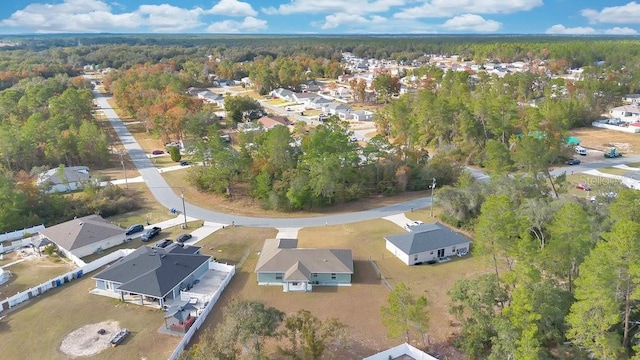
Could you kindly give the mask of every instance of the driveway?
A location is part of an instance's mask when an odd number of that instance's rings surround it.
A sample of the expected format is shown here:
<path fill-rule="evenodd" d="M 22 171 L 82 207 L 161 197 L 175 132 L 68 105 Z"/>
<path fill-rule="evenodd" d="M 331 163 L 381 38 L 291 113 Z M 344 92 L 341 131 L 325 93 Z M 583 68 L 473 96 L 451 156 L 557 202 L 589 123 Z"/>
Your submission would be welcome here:
<path fill-rule="evenodd" d="M 261 218 L 227 214 L 201 208 L 185 201 L 184 203 L 185 213 L 190 217 L 199 219 L 219 224 L 231 224 L 255 227 L 293 228 L 322 226 L 357 222 L 374 219 L 405 212 L 414 209 L 427 208 L 431 203 L 431 197 L 426 197 L 370 210 L 316 217 L 298 218 Z M 169 186 L 160 173 L 121 120 L 110 106 L 104 95 L 94 90 L 94 97 L 120 139 L 134 164 L 155 198 L 161 205 L 167 208 L 183 209 L 183 200 L 180 195 L 181 189 Z"/>

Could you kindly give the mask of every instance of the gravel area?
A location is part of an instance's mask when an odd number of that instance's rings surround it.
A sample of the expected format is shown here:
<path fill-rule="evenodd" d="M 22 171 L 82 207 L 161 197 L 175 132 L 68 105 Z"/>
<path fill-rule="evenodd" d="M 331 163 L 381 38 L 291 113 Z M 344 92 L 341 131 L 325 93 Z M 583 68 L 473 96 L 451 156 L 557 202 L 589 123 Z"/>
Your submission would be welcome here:
<path fill-rule="evenodd" d="M 72 357 L 92 356 L 110 347 L 111 347 L 110 340 L 113 335 L 120 330 L 119 323 L 115 321 L 110 320 L 108 321 L 86 325 L 72 332 L 65 337 L 60 347 L 62 352 Z M 101 329 L 105 330 L 103 334 L 98 333 Z"/>

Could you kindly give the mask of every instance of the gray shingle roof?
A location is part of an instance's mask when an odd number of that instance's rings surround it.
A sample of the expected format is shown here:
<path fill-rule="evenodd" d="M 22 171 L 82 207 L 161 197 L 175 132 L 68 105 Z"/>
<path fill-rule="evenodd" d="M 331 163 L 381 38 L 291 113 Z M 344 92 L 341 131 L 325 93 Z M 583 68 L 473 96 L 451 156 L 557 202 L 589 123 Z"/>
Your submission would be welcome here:
<path fill-rule="evenodd" d="M 67 250 L 71 250 L 95 243 L 119 235 L 124 234 L 125 230 L 109 222 L 98 215 L 91 215 L 79 218 L 44 229 L 40 231 L 41 234 L 59 246 Z"/>
<path fill-rule="evenodd" d="M 256 267 L 255 272 L 279 272 L 284 273 L 288 271 L 298 263 L 304 267 L 310 273 L 344 273 L 353 274 L 353 263 L 352 254 L 350 249 L 307 249 L 291 248 L 289 242 L 283 244 L 284 248 L 279 246 L 281 240 L 275 239 L 266 239 Z"/>
<path fill-rule="evenodd" d="M 61 179 L 59 175 L 60 169 L 56 168 L 50 169 L 38 175 L 37 184 L 50 183 L 55 185 L 59 184 L 81 182 L 85 182 L 90 179 L 89 168 L 85 166 L 72 166 L 70 167 L 64 167 L 64 177 L 66 178 L 66 182 Z"/>
<path fill-rule="evenodd" d="M 452 230 L 439 222 L 435 222 L 413 227 L 411 232 L 395 235 L 386 236 L 385 239 L 390 242 L 406 254 L 411 255 L 433 250 L 445 248 L 450 246 L 467 244 L 471 242 L 468 238 Z"/>
<path fill-rule="evenodd" d="M 94 279 L 109 281 L 121 284 L 116 289 L 159 298 L 165 296 L 203 264 L 209 261 L 210 256 L 195 254 L 186 254 L 178 250 L 179 247 L 171 247 L 169 252 L 165 249 L 143 246 L 115 263 L 95 276 Z"/>

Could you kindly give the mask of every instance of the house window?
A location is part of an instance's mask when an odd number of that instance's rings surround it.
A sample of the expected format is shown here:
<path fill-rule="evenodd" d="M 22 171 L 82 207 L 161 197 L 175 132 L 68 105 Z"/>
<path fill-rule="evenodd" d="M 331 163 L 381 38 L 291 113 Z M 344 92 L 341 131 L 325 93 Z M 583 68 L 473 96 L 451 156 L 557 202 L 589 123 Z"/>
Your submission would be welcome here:
<path fill-rule="evenodd" d="M 313 277 L 315 278 L 319 276 L 318 275 L 317 273 L 313 273 L 312 276 Z"/>
<path fill-rule="evenodd" d="M 456 246 L 452 246 L 451 251 L 454 252 L 456 251 Z"/>
<path fill-rule="evenodd" d="M 418 261 L 418 255 L 414 255 L 414 261 Z"/>
<path fill-rule="evenodd" d="M 276 273 L 276 277 L 275 275 L 276 280 L 282 280 L 283 278 L 283 274 L 281 273 Z"/>
<path fill-rule="evenodd" d="M 335 273 L 332 273 L 331 276 L 331 280 L 336 280 L 337 278 Z"/>
<path fill-rule="evenodd" d="M 435 253 L 432 251 L 431 250 L 430 255 L 433 255 Z"/>

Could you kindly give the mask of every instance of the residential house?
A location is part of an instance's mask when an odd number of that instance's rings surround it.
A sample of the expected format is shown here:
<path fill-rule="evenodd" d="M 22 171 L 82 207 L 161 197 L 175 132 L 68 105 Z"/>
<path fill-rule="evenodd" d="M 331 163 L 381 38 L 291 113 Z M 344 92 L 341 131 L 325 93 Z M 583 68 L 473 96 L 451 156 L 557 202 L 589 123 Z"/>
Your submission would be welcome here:
<path fill-rule="evenodd" d="M 366 110 L 351 110 L 343 111 L 345 110 L 340 110 L 336 113 L 340 119 L 344 121 L 350 120 L 361 121 L 373 121 L 373 112 Z"/>
<path fill-rule="evenodd" d="M 282 99 L 290 102 L 294 102 L 293 98 L 294 92 L 290 90 L 282 88 L 277 88 L 279 89 L 271 90 L 270 95 L 276 98 Z"/>
<path fill-rule="evenodd" d="M 36 184 L 44 192 L 49 193 L 74 191 L 83 188 L 85 184 L 89 182 L 90 178 L 89 172 L 89 168 L 85 166 L 73 166 L 69 167 L 64 166 L 56 168 L 50 169 L 38 175 Z"/>
<path fill-rule="evenodd" d="M 332 103 L 332 100 L 325 98 L 321 96 L 315 96 L 308 101 L 306 105 L 307 108 L 318 109 L 320 109 L 325 105 Z"/>
<path fill-rule="evenodd" d="M 285 116 L 264 116 L 260 118 L 256 121 L 266 130 L 268 130 L 276 126 L 288 126 L 290 122 L 289 123 L 289 119 Z"/>
<path fill-rule="evenodd" d="M 96 290 L 92 293 L 118 298 L 122 301 L 130 301 L 137 302 L 141 305 L 157 305 L 164 308 L 166 301 L 180 299 L 180 292 L 190 290 L 209 269 L 211 257 L 200 254 L 200 247 L 194 246 L 184 246 L 174 243 L 165 248 L 142 246 L 123 258 L 114 263 L 93 277 L 96 282 Z"/>
<path fill-rule="evenodd" d="M 318 95 L 317 94 L 311 93 L 293 93 L 291 97 L 292 101 L 298 103 L 307 105 L 306 104 L 308 103 L 314 98 Z"/>
<path fill-rule="evenodd" d="M 609 112 L 611 118 L 615 118 L 620 119 L 621 122 L 628 123 L 634 123 L 640 121 L 640 106 L 636 105 L 626 105 L 612 108 Z"/>
<path fill-rule="evenodd" d="M 323 112 L 331 115 L 335 115 L 340 111 L 346 111 L 350 110 L 350 107 L 345 104 L 334 102 L 330 103 L 322 106 L 322 110 Z"/>
<path fill-rule="evenodd" d="M 367 357 L 362 360 L 387 360 L 391 359 L 396 360 L 438 360 L 438 359 L 422 351 L 407 343 L 405 343 L 392 348 L 391 348 Z"/>
<path fill-rule="evenodd" d="M 640 94 L 628 94 L 623 97 L 623 101 L 628 104 L 630 104 L 637 105 L 640 100 Z"/>
<path fill-rule="evenodd" d="M 463 235 L 456 232 L 439 222 L 435 222 L 411 227 L 411 231 L 402 234 L 386 236 L 386 249 L 396 256 L 407 265 L 415 265 L 460 254 L 464 254 L 468 253 L 471 241 Z"/>
<path fill-rule="evenodd" d="M 201 99 L 205 102 L 212 104 L 214 104 L 219 107 L 223 108 L 224 106 L 224 96 L 221 94 L 216 93 L 206 90 L 208 91 L 203 91 L 198 93 L 197 95 L 199 99 Z"/>
<path fill-rule="evenodd" d="M 259 285 L 273 285 L 282 286 L 284 292 L 295 291 L 301 291 L 305 292 L 312 291 L 312 286 L 350 286 L 354 269 L 351 249 L 319 249 L 297 248 L 297 239 L 266 239 L 255 269 Z"/>
<path fill-rule="evenodd" d="M 75 260 L 101 251 L 123 243 L 126 239 L 125 230 L 115 225 L 98 215 L 90 215 L 84 217 L 78 218 L 40 230 L 38 235 L 42 239 L 47 239 L 56 245 L 60 251 L 64 253 L 68 258 Z"/>

